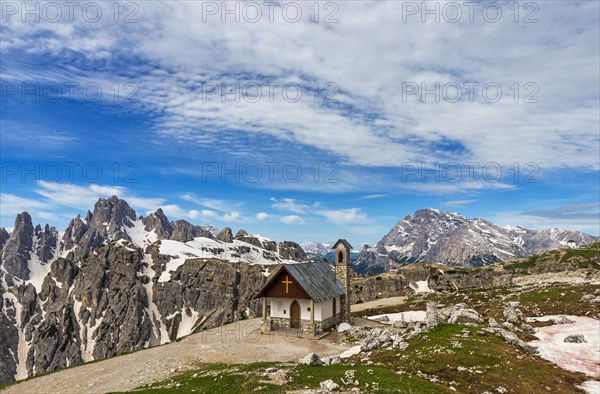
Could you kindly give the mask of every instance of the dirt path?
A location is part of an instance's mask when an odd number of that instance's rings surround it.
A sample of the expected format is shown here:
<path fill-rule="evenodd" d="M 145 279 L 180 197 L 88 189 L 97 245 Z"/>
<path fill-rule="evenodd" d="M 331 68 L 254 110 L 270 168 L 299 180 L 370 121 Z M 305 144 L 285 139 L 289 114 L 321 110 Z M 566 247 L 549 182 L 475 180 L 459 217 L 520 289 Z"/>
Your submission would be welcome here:
<path fill-rule="evenodd" d="M 315 352 L 322 356 L 334 355 L 342 352 L 349 347 L 335 343 L 336 333 L 317 341 L 305 338 L 287 337 L 283 334 L 263 335 L 259 333 L 260 319 L 253 319 L 234 323 L 189 336 L 177 342 L 67 369 L 38 377 L 9 387 L 1 393 L 100 393 L 131 390 L 142 385 L 166 379 L 179 371 L 191 368 L 194 364 L 203 362 L 212 363 L 248 363 L 260 361 L 295 362 L 300 358 L 311 352 Z"/>
<path fill-rule="evenodd" d="M 388 306 L 399 305 L 406 301 L 407 297 L 397 296 L 399 297 L 391 297 L 362 303 L 358 304 L 351 305 L 351 312 L 359 312 L 363 311 L 367 309 L 382 307 Z"/>

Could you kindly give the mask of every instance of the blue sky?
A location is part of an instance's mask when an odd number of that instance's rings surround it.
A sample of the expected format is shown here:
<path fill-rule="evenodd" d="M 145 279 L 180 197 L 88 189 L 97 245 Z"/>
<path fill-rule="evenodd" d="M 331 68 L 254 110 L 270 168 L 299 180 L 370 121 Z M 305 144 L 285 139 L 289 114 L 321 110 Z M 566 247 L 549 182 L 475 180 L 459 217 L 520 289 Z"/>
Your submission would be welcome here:
<path fill-rule="evenodd" d="M 251 2 L 228 3 L 230 15 L 220 10 L 221 2 L 152 2 L 119 3 L 118 15 L 110 2 L 80 3 L 72 12 L 43 2 L 24 11 L 20 2 L 2 2 L 0 149 L 2 168 L 0 212 L 1 225 L 10 228 L 18 211 L 29 210 L 35 222 L 51 224 L 62 230 L 73 216 L 91 209 L 97 198 L 118 194 L 144 216 L 161 206 L 170 219 L 242 228 L 280 240 L 331 241 L 343 236 L 358 248 L 362 242 L 375 243 L 399 220 L 419 208 L 432 207 L 490 220 L 501 225 L 520 225 L 532 228 L 561 227 L 596 234 L 600 233 L 599 2 L 580 1 L 520 2 L 517 15 L 513 2 L 477 3 L 472 16 L 452 2 L 428 2 L 433 13 L 426 13 L 419 2 L 328 2 L 318 3 L 284 2 L 270 11 L 262 5 L 260 18 Z"/>

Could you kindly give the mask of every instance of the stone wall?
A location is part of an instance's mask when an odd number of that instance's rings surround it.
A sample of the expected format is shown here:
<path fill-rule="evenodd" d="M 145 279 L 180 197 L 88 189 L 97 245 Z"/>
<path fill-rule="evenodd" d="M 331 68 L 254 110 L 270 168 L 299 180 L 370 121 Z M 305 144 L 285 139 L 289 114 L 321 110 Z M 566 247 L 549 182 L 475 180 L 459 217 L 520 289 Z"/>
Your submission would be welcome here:
<path fill-rule="evenodd" d="M 326 319 L 320 322 L 315 322 L 316 327 L 316 331 L 319 332 L 327 330 L 332 327 L 340 323 L 341 323 L 341 319 L 342 315 L 343 314 L 339 313 Z"/>
<path fill-rule="evenodd" d="M 315 337 L 318 332 L 325 331 L 341 322 L 342 313 L 339 313 L 334 316 L 328 318 L 323 321 L 316 321 L 312 324 L 310 320 L 300 320 L 300 330 L 303 336 L 310 337 Z M 269 317 L 261 322 L 261 331 L 264 333 L 280 330 L 285 330 L 290 329 L 289 322 L 289 318 Z"/>

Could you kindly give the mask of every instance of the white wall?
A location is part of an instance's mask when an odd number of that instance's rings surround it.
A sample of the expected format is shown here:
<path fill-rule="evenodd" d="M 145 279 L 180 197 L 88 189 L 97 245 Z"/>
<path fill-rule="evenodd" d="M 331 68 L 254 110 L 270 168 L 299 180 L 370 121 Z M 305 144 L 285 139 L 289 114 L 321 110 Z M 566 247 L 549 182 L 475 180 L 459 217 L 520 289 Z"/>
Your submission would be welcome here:
<path fill-rule="evenodd" d="M 333 299 L 329 299 L 322 302 L 315 306 L 315 320 L 318 312 L 319 318 L 319 322 L 333 316 Z M 339 297 L 336 297 L 336 309 L 338 314 L 340 311 L 340 302 Z"/>
<path fill-rule="evenodd" d="M 267 300 L 270 304 L 270 317 L 290 318 L 290 307 L 294 299 L 282 298 L 267 298 Z M 332 299 L 319 303 L 315 303 L 314 317 L 315 321 L 320 321 L 331 316 L 332 314 Z M 297 299 L 301 310 L 301 320 L 310 320 L 310 312 L 308 309 L 310 306 L 310 300 L 302 299 Z M 326 315 L 323 315 L 323 310 L 325 311 Z M 338 306 L 339 304 L 339 298 L 338 300 Z M 329 304 L 328 308 L 326 304 Z M 284 314 L 284 309 L 286 313 Z"/>

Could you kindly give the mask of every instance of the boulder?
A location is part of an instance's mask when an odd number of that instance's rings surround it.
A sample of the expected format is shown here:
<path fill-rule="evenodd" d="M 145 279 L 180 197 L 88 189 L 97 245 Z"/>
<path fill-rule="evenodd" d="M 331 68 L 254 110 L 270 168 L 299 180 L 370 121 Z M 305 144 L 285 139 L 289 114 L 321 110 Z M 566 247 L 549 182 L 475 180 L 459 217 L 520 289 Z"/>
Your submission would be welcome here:
<path fill-rule="evenodd" d="M 565 343 L 585 343 L 587 342 L 584 337 L 584 336 L 579 334 L 577 335 L 571 335 L 567 336 L 564 340 Z"/>
<path fill-rule="evenodd" d="M 386 315 L 382 315 L 382 316 L 375 318 L 372 319 L 372 320 L 385 323 L 389 323 L 390 321 L 389 317 Z"/>
<path fill-rule="evenodd" d="M 500 326 L 497 322 L 493 317 L 490 317 L 488 321 L 488 324 L 490 328 L 500 328 Z"/>
<path fill-rule="evenodd" d="M 469 309 L 465 303 L 458 303 L 453 306 L 441 309 L 438 313 L 438 317 L 440 321 L 445 321 L 449 323 L 482 323 L 483 321 L 480 317 L 478 313 L 473 309 Z"/>
<path fill-rule="evenodd" d="M 325 390 L 329 392 L 337 391 L 339 389 L 339 385 L 331 380 L 332 379 L 327 379 L 327 380 L 320 382 L 320 389 Z"/>
<path fill-rule="evenodd" d="M 401 312 L 400 317 L 400 319 L 392 324 L 393 327 L 396 328 L 404 328 L 408 327 L 408 323 L 405 321 L 404 316 Z"/>
<path fill-rule="evenodd" d="M 483 321 L 475 310 L 471 309 L 458 309 L 453 311 L 448 320 L 448 322 L 453 324 L 460 323 L 482 323 Z"/>
<path fill-rule="evenodd" d="M 348 331 L 352 329 L 352 327 L 349 323 L 343 322 L 344 323 L 340 323 L 337 330 L 340 334 L 341 333 Z"/>
<path fill-rule="evenodd" d="M 432 328 L 438 325 L 438 312 L 437 307 L 435 301 L 430 301 L 427 303 L 426 310 L 426 324 L 428 328 Z"/>
<path fill-rule="evenodd" d="M 333 356 L 324 357 L 322 360 L 322 361 L 324 365 L 336 365 L 341 364 L 341 359 L 339 355 L 335 355 Z"/>
<path fill-rule="evenodd" d="M 536 332 L 535 328 L 528 324 L 522 324 L 521 329 L 525 332 L 529 334 L 534 335 Z"/>
<path fill-rule="evenodd" d="M 514 324 L 518 324 L 525 321 L 525 317 L 518 307 L 520 304 L 517 302 L 510 302 L 505 305 L 503 313 L 504 317 L 506 321 Z"/>
<path fill-rule="evenodd" d="M 536 347 L 529 344 L 520 339 L 516 334 L 510 331 L 506 330 L 502 328 L 485 328 L 484 331 L 490 332 L 503 338 L 506 342 L 522 349 L 531 354 L 535 354 L 539 351 Z"/>
<path fill-rule="evenodd" d="M 361 351 L 369 351 L 381 348 L 392 344 L 393 340 L 392 336 L 388 330 L 380 327 L 376 327 L 370 331 L 367 335 L 361 342 Z"/>
<path fill-rule="evenodd" d="M 313 352 L 307 355 L 303 358 L 299 360 L 299 364 L 313 366 L 318 366 L 322 365 L 322 362 L 318 354 L 317 354 Z"/>
<path fill-rule="evenodd" d="M 439 321 L 448 322 L 452 314 L 453 313 L 458 310 L 466 309 L 467 305 L 464 303 L 459 303 L 452 306 L 440 309 L 438 312 L 438 317 Z"/>
<path fill-rule="evenodd" d="M 597 298 L 595 295 L 591 294 L 585 294 L 587 295 L 582 296 L 580 300 L 584 302 L 591 302 L 589 303 L 595 302 L 596 298 Z"/>
<path fill-rule="evenodd" d="M 408 347 L 408 343 L 404 341 L 404 340 L 402 337 L 396 336 L 393 338 L 392 348 L 394 349 L 403 350 L 407 348 Z"/>
<path fill-rule="evenodd" d="M 552 318 L 550 321 L 554 324 L 570 324 L 575 323 L 574 321 L 567 318 L 566 316 L 562 315 L 556 318 Z"/>

